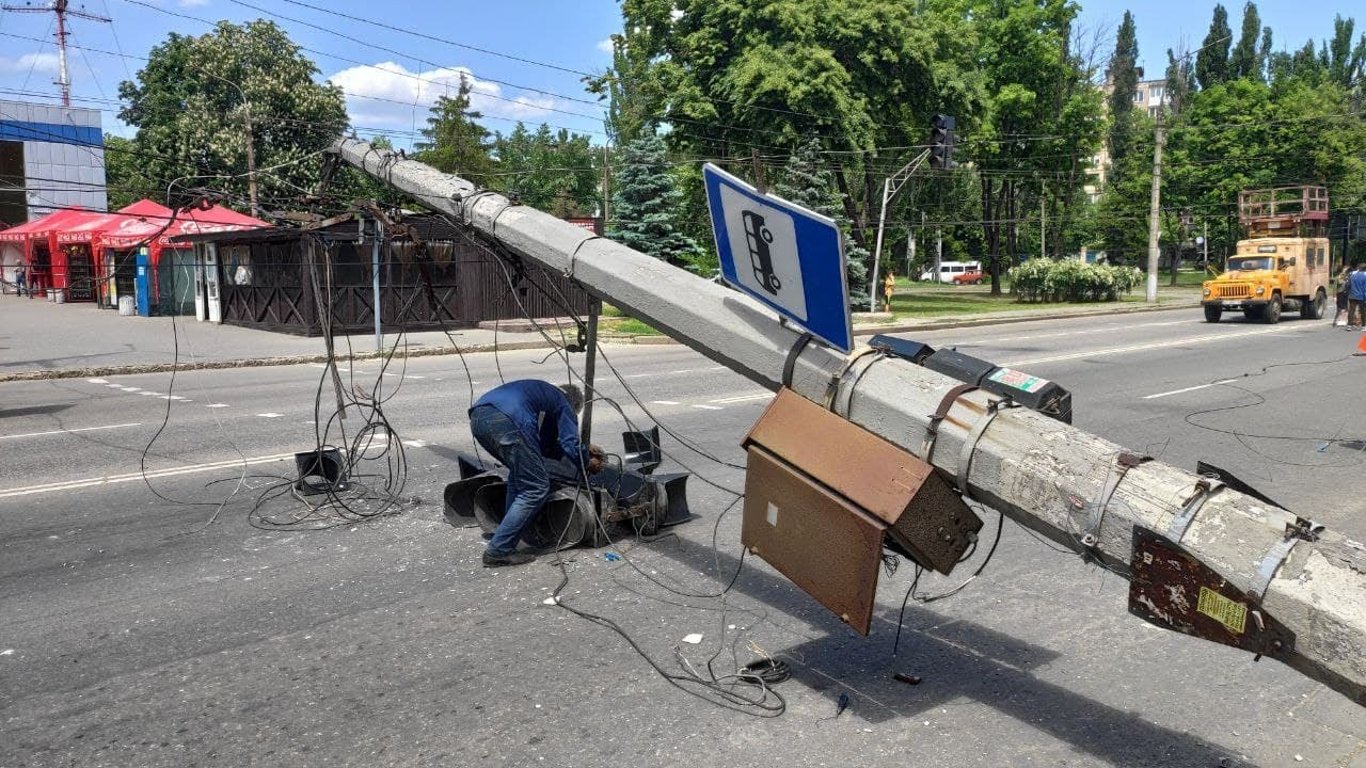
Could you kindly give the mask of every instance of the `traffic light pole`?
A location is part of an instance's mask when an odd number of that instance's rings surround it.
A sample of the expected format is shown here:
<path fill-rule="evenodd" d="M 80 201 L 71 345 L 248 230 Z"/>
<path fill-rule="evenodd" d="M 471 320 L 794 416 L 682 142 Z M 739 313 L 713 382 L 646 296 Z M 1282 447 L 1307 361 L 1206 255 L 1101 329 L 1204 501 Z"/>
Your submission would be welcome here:
<path fill-rule="evenodd" d="M 1000 408 L 983 390 L 955 391 L 959 382 L 900 358 L 878 355 L 847 356 L 812 342 L 748 297 L 504 197 L 358 140 L 342 139 L 332 149 L 346 161 L 473 229 L 473 235 L 496 242 L 513 255 L 571 277 L 592 293 L 766 388 L 776 389 L 786 383 L 799 394 L 926 460 L 959 483 L 968 496 L 1070 549 L 1127 573 L 1138 528 L 1177 534 L 1181 548 L 1256 602 L 1251 621 L 1276 620 L 1294 634 L 1294 642 L 1269 655 L 1361 703 L 1366 703 L 1366 547 L 1328 530 L 1301 540 L 1287 535 L 1288 525 L 1299 522 L 1293 514 L 1248 495 L 1212 485 L 1207 478 L 1155 461 L 1139 461 L 1118 445 L 1024 408 Z"/>
<path fill-rule="evenodd" d="M 875 311 L 878 305 L 876 298 L 879 282 L 880 260 L 884 238 L 885 220 L 889 203 L 920 166 L 929 157 L 930 151 L 926 149 L 895 173 L 884 180 L 884 184 L 874 254 L 873 270 L 871 275 L 869 293 L 869 309 Z"/>

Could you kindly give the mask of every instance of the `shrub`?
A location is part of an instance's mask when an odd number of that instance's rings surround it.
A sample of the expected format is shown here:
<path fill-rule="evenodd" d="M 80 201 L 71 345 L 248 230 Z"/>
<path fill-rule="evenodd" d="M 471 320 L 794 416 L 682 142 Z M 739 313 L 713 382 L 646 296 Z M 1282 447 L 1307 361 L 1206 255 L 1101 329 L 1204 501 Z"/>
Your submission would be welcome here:
<path fill-rule="evenodd" d="M 1046 259 L 1032 259 L 1015 268 L 1011 274 L 1011 290 L 1023 302 L 1077 302 L 1116 301 L 1120 294 L 1127 294 L 1142 281 L 1142 272 L 1133 267 L 1088 264 L 1073 260 L 1054 261 Z"/>

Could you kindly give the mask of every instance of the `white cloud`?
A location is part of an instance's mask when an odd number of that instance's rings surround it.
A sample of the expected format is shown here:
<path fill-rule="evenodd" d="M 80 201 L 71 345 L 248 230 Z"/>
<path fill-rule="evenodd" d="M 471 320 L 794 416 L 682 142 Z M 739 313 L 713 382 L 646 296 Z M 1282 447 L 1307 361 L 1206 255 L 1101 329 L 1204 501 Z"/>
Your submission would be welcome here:
<path fill-rule="evenodd" d="M 36 72 L 55 73 L 58 69 L 58 56 L 54 53 L 27 53 L 16 58 L 0 57 L 0 71 L 7 72 L 27 72 L 31 70 Z"/>
<path fill-rule="evenodd" d="M 600 41 L 596 45 L 597 50 L 601 52 L 611 54 L 614 49 L 613 41 L 610 37 Z"/>
<path fill-rule="evenodd" d="M 348 112 L 354 124 L 363 127 L 387 128 L 392 127 L 411 128 L 415 120 L 420 125 L 424 123 L 429 109 L 440 96 L 456 96 L 462 76 L 471 83 L 471 109 L 492 117 L 527 119 L 546 115 L 557 103 L 552 97 L 539 94 L 505 95 L 500 84 L 480 80 L 466 67 L 443 68 L 414 72 L 395 62 L 383 62 L 372 66 L 359 66 L 341 70 L 329 78 L 331 82 L 341 87 L 346 95 Z"/>

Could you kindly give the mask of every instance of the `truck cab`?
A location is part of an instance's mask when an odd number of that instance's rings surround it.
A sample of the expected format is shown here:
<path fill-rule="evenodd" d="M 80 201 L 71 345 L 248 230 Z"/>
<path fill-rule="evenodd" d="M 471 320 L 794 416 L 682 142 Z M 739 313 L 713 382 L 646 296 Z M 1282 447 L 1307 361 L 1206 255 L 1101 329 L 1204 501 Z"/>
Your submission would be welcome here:
<path fill-rule="evenodd" d="M 1228 259 L 1225 271 L 1216 278 L 1203 282 L 1202 305 L 1206 322 L 1219 322 L 1224 311 L 1241 311 L 1247 320 L 1273 324 L 1279 322 L 1283 311 L 1298 311 L 1303 319 L 1321 319 L 1324 315 L 1330 278 L 1329 245 L 1325 230 L 1328 218 L 1327 191 L 1322 187 L 1301 186 L 1242 192 L 1239 196 L 1240 221 L 1247 236 L 1238 242 L 1235 254 Z"/>

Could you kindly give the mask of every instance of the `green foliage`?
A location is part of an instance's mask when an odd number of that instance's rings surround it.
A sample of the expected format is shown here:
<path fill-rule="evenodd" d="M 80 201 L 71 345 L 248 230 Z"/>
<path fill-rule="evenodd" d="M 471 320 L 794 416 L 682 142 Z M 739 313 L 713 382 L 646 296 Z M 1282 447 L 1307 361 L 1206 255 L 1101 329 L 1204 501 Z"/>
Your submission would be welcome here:
<path fill-rule="evenodd" d="M 1232 32 L 1228 24 L 1227 12 L 1221 4 L 1215 3 L 1210 27 L 1196 56 L 1195 76 L 1201 89 L 1213 87 L 1229 79 L 1229 54 L 1232 43 Z"/>
<path fill-rule="evenodd" d="M 109 210 L 117 210 L 144 198 L 163 198 L 166 193 L 165 185 L 159 185 L 145 175 L 144 161 L 134 140 L 112 134 L 104 134 L 104 155 L 106 171 Z"/>
<path fill-rule="evenodd" d="M 595 162 L 597 154 L 592 148 L 589 136 L 570 133 L 564 129 L 554 133 L 544 123 L 533 135 L 520 121 L 509 135 L 496 134 L 492 146 L 496 161 L 490 187 L 506 193 L 515 193 L 522 203 L 562 218 L 592 216 L 600 198 L 599 171 Z"/>
<path fill-rule="evenodd" d="M 679 230 L 678 217 L 682 196 L 676 188 L 668 166 L 664 143 L 658 136 L 644 136 L 623 148 L 614 188 L 612 216 L 607 233 L 609 237 L 637 250 L 680 266 L 688 262 L 697 250 L 697 246 Z"/>
<path fill-rule="evenodd" d="M 802 144 L 789 158 L 774 186 L 775 193 L 782 198 L 808 209 L 836 220 L 845 231 L 849 223 L 839 210 L 838 199 L 833 182 L 833 175 L 823 163 L 820 140 L 813 137 Z M 850 305 L 857 310 L 867 309 L 869 303 L 869 275 L 870 253 L 846 234 L 844 241 L 846 262 L 846 280 Z"/>
<path fill-rule="evenodd" d="M 462 75 L 456 97 L 441 96 L 431 108 L 426 127 L 421 130 L 426 141 L 417 144 L 417 159 L 443 172 L 456 174 L 480 186 L 486 186 L 493 163 L 489 155 L 488 130 L 477 122 L 483 115 L 469 109 L 471 85 Z"/>
<path fill-rule="evenodd" d="M 320 165 L 308 157 L 328 147 L 343 131 L 348 121 L 340 88 L 313 80 L 320 71 L 273 22 L 257 20 L 240 25 L 220 21 L 212 32 L 196 37 L 173 33 L 152 50 L 136 81 L 123 81 L 118 90 L 124 105 L 118 117 L 138 130 L 131 143 L 138 168 L 116 164 L 110 175 L 112 184 L 151 193 L 147 196 L 164 201 L 170 181 L 195 176 L 216 178 L 185 182 L 191 186 L 209 185 L 245 200 L 247 191 L 247 138 L 250 132 L 257 167 L 273 169 L 259 174 L 260 195 L 264 207 L 289 207 L 300 189 L 315 186 Z"/>
<path fill-rule="evenodd" d="M 1088 264 L 1074 260 L 1032 259 L 1016 267 L 1011 273 L 1012 291 L 1024 302 L 1082 302 L 1115 301 L 1123 294 L 1127 294 L 1143 281 L 1143 272 L 1133 267 Z"/>
<path fill-rule="evenodd" d="M 1255 3 L 1249 1 L 1245 5 L 1241 31 L 1238 41 L 1230 53 L 1228 64 L 1228 74 L 1231 79 L 1247 78 L 1264 79 L 1265 59 L 1270 46 L 1270 28 L 1262 29 L 1258 12 Z M 1262 35 L 1262 48 L 1258 49 L 1259 35 Z"/>
<path fill-rule="evenodd" d="M 1112 88 L 1108 101 L 1110 124 L 1108 139 L 1109 154 L 1112 165 L 1117 168 L 1122 166 L 1122 161 L 1128 156 L 1135 127 L 1132 117 L 1134 101 L 1133 96 L 1139 80 L 1136 64 L 1139 54 L 1134 20 L 1130 12 L 1126 11 L 1116 37 L 1116 47 L 1110 60 L 1109 75 Z M 1116 172 L 1112 167 L 1111 174 L 1112 178 Z"/>

